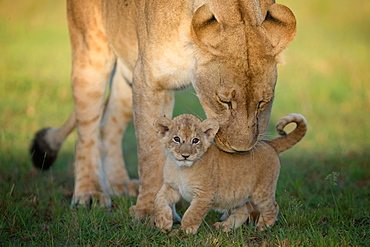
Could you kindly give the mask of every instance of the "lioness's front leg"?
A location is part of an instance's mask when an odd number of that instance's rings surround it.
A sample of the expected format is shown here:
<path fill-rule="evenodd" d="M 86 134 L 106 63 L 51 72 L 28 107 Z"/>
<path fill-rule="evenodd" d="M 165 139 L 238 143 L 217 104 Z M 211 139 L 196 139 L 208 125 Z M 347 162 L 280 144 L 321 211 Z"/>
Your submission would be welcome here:
<path fill-rule="evenodd" d="M 75 170 L 75 187 L 72 205 L 77 204 L 90 204 L 92 199 L 97 199 L 101 206 L 110 206 L 111 201 L 104 187 L 104 173 L 102 167 L 100 154 L 101 148 L 99 126 L 103 111 L 105 88 L 114 64 L 115 58 L 109 44 L 102 27 L 101 10 L 101 5 L 99 1 L 87 1 L 71 0 L 67 2 L 68 12 L 68 17 L 73 61 L 72 74 L 71 78 L 76 114 L 78 134 L 78 139 L 76 149 L 76 154 L 74 166 Z"/>
<path fill-rule="evenodd" d="M 138 154 L 138 166 L 140 183 L 139 194 L 136 205 L 132 208 L 137 219 L 142 219 L 151 214 L 153 210 L 155 197 L 163 182 L 163 170 L 164 158 L 162 148 L 153 128 L 153 124 L 155 119 L 162 116 L 172 117 L 172 113 L 174 100 L 174 92 L 170 90 L 162 89 L 157 86 L 155 81 L 150 78 L 149 66 L 144 67 L 143 61 L 138 60 L 134 71 L 133 90 L 133 107 L 135 131 L 137 140 Z"/>

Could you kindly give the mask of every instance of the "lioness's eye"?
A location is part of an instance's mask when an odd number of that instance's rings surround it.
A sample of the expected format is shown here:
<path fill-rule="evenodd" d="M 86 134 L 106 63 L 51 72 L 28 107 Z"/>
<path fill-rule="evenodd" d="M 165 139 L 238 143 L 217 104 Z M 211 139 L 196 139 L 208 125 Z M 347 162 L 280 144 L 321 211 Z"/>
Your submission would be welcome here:
<path fill-rule="evenodd" d="M 268 106 L 269 102 L 264 100 L 262 100 L 258 102 L 258 109 L 261 109 L 259 110 L 263 109 Z"/>
<path fill-rule="evenodd" d="M 195 144 L 199 142 L 199 139 L 198 138 L 194 138 L 192 141 L 193 144 Z"/>
<path fill-rule="evenodd" d="M 222 104 L 226 104 L 230 110 L 231 108 L 232 110 L 232 102 L 230 101 L 219 98 L 219 100 Z"/>
<path fill-rule="evenodd" d="M 176 136 L 176 137 L 173 138 L 174 141 L 178 143 L 180 143 L 180 138 Z"/>

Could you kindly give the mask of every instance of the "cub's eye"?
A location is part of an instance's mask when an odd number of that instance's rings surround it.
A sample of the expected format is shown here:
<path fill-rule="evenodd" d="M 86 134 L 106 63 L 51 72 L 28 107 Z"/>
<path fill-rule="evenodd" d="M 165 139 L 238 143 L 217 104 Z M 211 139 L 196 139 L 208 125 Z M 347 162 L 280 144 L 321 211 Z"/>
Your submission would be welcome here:
<path fill-rule="evenodd" d="M 195 144 L 199 142 L 200 140 L 198 138 L 194 138 L 192 141 L 192 144 Z"/>
<path fill-rule="evenodd" d="M 178 143 L 180 143 L 180 138 L 176 136 L 176 137 L 173 138 L 174 141 Z"/>

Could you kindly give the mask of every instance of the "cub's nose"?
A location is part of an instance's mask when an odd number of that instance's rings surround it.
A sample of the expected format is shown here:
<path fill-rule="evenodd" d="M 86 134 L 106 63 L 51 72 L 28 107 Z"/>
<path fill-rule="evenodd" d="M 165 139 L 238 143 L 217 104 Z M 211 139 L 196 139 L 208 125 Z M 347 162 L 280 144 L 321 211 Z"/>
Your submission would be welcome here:
<path fill-rule="evenodd" d="M 191 155 L 188 154 L 181 154 L 184 159 L 186 159 Z"/>

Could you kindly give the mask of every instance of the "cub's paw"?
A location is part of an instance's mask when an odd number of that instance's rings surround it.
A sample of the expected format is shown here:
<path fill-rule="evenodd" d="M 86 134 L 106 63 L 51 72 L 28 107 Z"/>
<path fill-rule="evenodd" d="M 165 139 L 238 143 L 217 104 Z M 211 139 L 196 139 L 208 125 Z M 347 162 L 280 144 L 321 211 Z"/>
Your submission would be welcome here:
<path fill-rule="evenodd" d="M 230 225 L 225 221 L 222 222 L 215 222 L 217 223 L 213 224 L 213 228 L 216 230 L 220 229 L 224 232 L 228 232 L 232 230 L 231 229 L 234 227 Z"/>
<path fill-rule="evenodd" d="M 136 217 L 135 218 L 137 222 L 142 222 L 146 221 L 147 217 L 149 216 L 149 217 L 153 215 L 153 211 L 152 207 L 139 207 L 138 205 L 134 205 L 129 208 L 129 212 L 132 217 Z"/>
<path fill-rule="evenodd" d="M 103 207 L 111 207 L 111 199 L 109 195 L 105 193 L 99 192 L 87 192 L 89 193 L 79 194 L 75 194 L 72 199 L 71 206 L 72 207 L 76 205 L 77 207 L 81 206 L 90 207 L 94 207 L 98 206 Z"/>
<path fill-rule="evenodd" d="M 263 231 L 267 230 L 267 229 L 272 227 L 274 224 L 275 219 L 274 219 L 269 222 L 267 221 L 262 221 L 264 220 L 260 218 L 260 219 L 257 223 L 257 227 L 258 231 Z"/>
<path fill-rule="evenodd" d="M 179 234 L 180 233 L 179 229 L 175 229 L 171 231 L 171 233 L 170 231 L 168 235 L 170 236 L 174 236 Z"/>
<path fill-rule="evenodd" d="M 199 227 L 198 225 L 194 226 L 186 226 L 182 225 L 181 228 L 181 230 L 187 234 L 196 234 Z"/>
<path fill-rule="evenodd" d="M 258 231 L 263 231 L 268 230 L 266 229 L 271 227 L 269 226 L 268 226 L 263 223 L 258 223 L 257 226 Z"/>
<path fill-rule="evenodd" d="M 155 217 L 155 226 L 162 232 L 166 233 L 172 230 L 173 220 L 172 215 L 168 215 L 161 213 L 157 213 Z"/>

